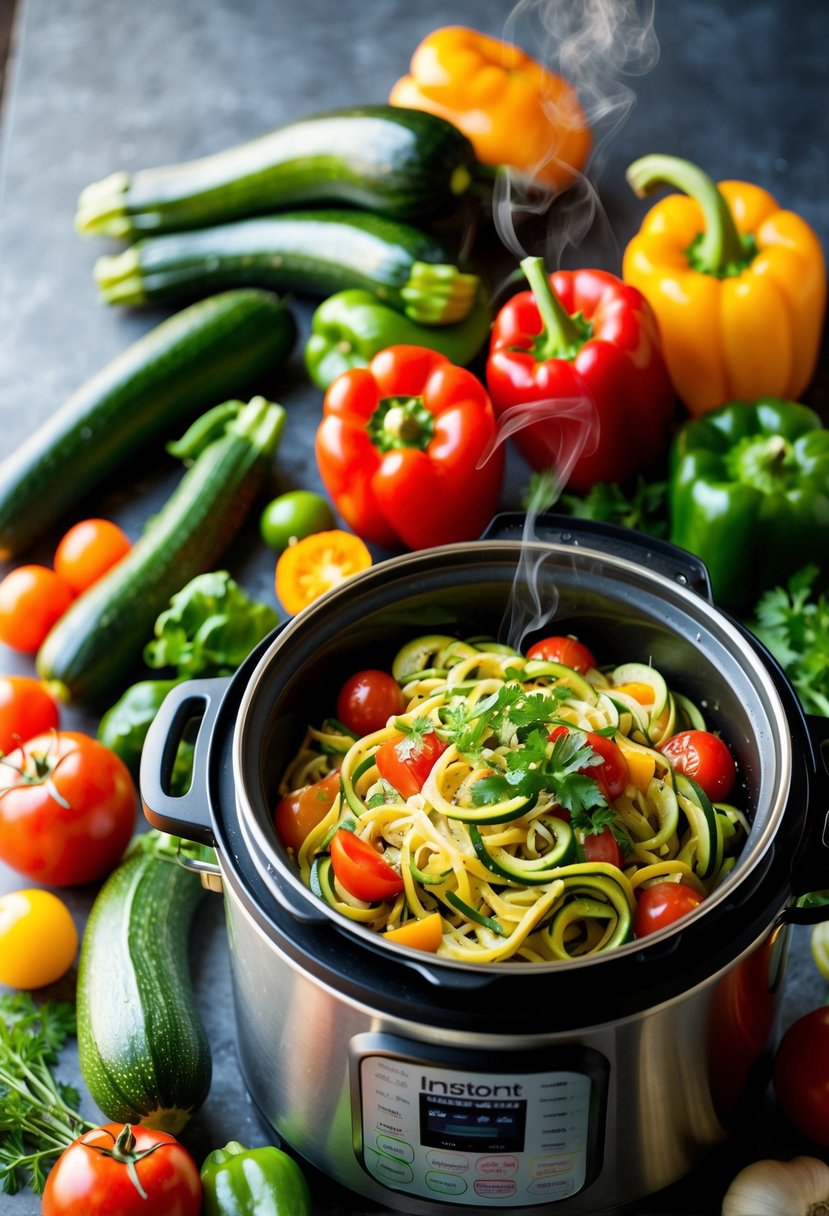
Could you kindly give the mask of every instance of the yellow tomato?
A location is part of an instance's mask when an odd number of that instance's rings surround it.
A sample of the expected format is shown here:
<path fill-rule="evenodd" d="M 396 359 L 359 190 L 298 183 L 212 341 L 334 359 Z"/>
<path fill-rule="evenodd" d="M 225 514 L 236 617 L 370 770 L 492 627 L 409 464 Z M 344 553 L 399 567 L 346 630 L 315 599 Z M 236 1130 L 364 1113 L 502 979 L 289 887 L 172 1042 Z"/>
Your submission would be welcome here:
<path fill-rule="evenodd" d="M 0 983 L 20 989 L 34 989 L 53 983 L 64 975 L 72 965 L 78 947 L 78 933 L 68 908 L 57 896 L 43 889 L 23 889 L 0 896 Z"/>

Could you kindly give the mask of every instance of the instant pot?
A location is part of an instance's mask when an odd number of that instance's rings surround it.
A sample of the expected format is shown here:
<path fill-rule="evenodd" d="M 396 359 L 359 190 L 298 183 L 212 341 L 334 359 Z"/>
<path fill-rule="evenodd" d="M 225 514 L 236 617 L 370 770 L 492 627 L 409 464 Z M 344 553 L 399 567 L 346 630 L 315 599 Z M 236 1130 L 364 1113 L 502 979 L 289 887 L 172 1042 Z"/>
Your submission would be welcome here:
<path fill-rule="evenodd" d="M 752 635 L 711 603 L 706 570 L 684 551 L 623 529 L 549 516 L 536 521 L 532 540 L 524 535 L 524 516 L 502 516 L 481 540 L 393 557 L 356 576 L 295 617 L 263 643 L 231 680 L 196 680 L 174 688 L 151 728 L 142 758 L 141 792 L 149 822 L 190 841 L 215 845 L 218 865 L 197 863 L 224 892 L 242 1077 L 264 1118 L 298 1155 L 376 1207 L 403 1212 L 462 1216 L 472 1210 L 539 1216 L 607 1213 L 668 1185 L 688 1171 L 756 1103 L 766 1084 L 777 994 L 784 976 L 790 923 L 813 915 L 795 905 L 798 894 L 829 886 L 829 848 L 827 844 L 829 720 L 805 718 L 791 685 Z M 722 732 L 737 759 L 752 829 L 734 871 L 698 908 L 675 926 L 599 956 L 551 964 L 464 965 L 386 942 L 339 916 L 301 884 L 271 825 L 278 784 L 307 727 L 332 713 L 337 690 L 360 667 L 385 667 L 403 642 L 426 632 L 492 636 L 524 646 L 546 633 L 575 633 L 606 664 L 651 660 L 672 686 L 702 706 L 709 727 Z M 182 798 L 168 793 L 176 748 L 197 721 L 194 785 Z"/>

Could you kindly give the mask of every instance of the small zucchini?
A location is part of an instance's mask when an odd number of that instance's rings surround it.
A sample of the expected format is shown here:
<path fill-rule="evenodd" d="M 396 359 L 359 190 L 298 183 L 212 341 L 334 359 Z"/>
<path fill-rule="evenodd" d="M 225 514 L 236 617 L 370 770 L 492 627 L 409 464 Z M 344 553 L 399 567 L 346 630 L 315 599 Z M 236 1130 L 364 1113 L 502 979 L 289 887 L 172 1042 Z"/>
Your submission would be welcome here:
<path fill-rule="evenodd" d="M 77 598 L 47 636 L 36 657 L 37 672 L 58 699 L 96 701 L 127 677 L 153 633 L 154 623 L 173 595 L 196 575 L 214 568 L 242 523 L 262 485 L 269 462 L 284 428 L 285 410 L 259 396 L 243 407 L 241 401 L 229 422 L 222 404 L 195 422 L 182 441 L 173 446 L 174 454 L 195 457 L 171 497 L 150 521 L 131 551 L 97 582 Z M 188 438 L 192 433 L 203 445 L 200 451 L 193 450 Z M 210 424 L 211 416 L 222 421 L 218 435 Z"/>
<path fill-rule="evenodd" d="M 176 856 L 177 840 L 152 831 L 137 837 L 119 866 L 111 873 L 95 899 L 84 934 L 78 967 L 77 1020 L 80 1071 L 92 1098 L 111 1121 L 138 1123 L 176 1135 L 207 1096 L 212 1072 L 210 1047 L 196 1008 L 188 971 L 188 941 L 192 918 L 203 892 L 198 876 L 180 865 Z"/>
<path fill-rule="evenodd" d="M 50 418 L 0 463 L 0 561 L 15 556 L 60 520 L 61 515 L 141 448 L 225 397 L 240 394 L 285 360 L 295 341 L 296 325 L 291 313 L 274 294 L 256 289 L 227 292 L 199 302 L 169 318 L 142 337 L 76 391 Z"/>
<path fill-rule="evenodd" d="M 449 260 L 444 244 L 408 224 L 363 211 L 323 210 L 292 212 L 244 220 L 204 229 L 144 238 L 120 254 L 100 257 L 94 267 L 95 278 L 105 302 L 130 305 L 179 301 L 230 288 L 259 287 L 326 297 L 347 288 L 364 288 L 420 324 L 449 324 L 463 319 L 472 308 L 480 282 L 477 276 L 463 272 Z"/>
<path fill-rule="evenodd" d="M 80 196 L 76 218 L 77 231 L 124 239 L 207 226 L 296 206 L 346 204 L 404 219 L 429 219 L 450 213 L 470 186 L 478 166 L 470 141 L 448 121 L 426 112 L 384 105 L 327 111 L 290 123 L 251 141 L 190 162 L 140 171 L 132 175 L 120 171 L 86 188 Z"/>

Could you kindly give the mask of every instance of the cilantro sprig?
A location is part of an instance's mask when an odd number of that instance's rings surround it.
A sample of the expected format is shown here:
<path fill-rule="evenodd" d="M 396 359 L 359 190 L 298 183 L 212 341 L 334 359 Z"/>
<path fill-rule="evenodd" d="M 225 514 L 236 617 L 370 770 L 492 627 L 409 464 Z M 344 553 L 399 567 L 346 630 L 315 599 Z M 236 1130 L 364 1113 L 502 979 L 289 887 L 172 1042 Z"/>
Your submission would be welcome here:
<path fill-rule="evenodd" d="M 532 803 L 543 790 L 550 793 L 562 808 L 577 816 L 597 807 L 606 807 L 606 800 L 595 780 L 583 771 L 602 762 L 600 757 L 590 746 L 580 732 L 568 731 L 550 743 L 548 730 L 535 727 L 527 736 L 522 745 L 506 754 L 506 771 L 479 778 L 472 787 L 472 800 L 475 805 L 489 805 L 523 795 Z"/>
<path fill-rule="evenodd" d="M 764 593 L 757 604 L 751 628 L 781 664 L 797 692 L 806 711 L 829 717 L 829 599 L 826 594 L 815 595 L 813 587 L 821 571 L 816 564 L 809 564 L 794 574 L 784 587 L 779 586 Z"/>
<path fill-rule="evenodd" d="M 79 1094 L 74 1088 L 55 1079 L 52 1069 L 65 1042 L 75 1029 L 74 1009 L 66 1002 L 47 1001 L 38 1006 L 27 992 L 0 996 L 0 1191 L 11 1195 L 27 1184 L 36 1193 L 42 1193 L 49 1167 L 71 1142 L 95 1125 L 83 1119 L 78 1112 Z"/>
<path fill-rule="evenodd" d="M 442 725 L 462 754 L 475 755 L 485 743 L 491 740 L 505 746 L 516 736 L 520 739 L 554 721 L 561 701 L 569 695 L 569 690 L 563 687 L 530 692 L 519 683 L 506 683 L 494 693 L 471 706 L 464 704 L 447 708 L 442 715 Z"/>

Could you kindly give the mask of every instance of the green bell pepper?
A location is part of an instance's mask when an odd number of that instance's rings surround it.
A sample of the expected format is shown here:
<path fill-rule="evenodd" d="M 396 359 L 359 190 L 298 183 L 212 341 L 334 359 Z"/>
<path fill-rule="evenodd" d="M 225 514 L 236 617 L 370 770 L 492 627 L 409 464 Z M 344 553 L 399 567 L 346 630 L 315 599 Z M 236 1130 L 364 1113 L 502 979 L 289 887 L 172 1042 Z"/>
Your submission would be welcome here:
<path fill-rule="evenodd" d="M 311 1216 L 311 1203 L 309 1187 L 300 1166 L 289 1156 L 272 1145 L 250 1149 L 232 1140 L 224 1148 L 215 1150 L 206 1157 L 201 1169 L 203 1192 L 203 1216 Z"/>
<path fill-rule="evenodd" d="M 669 457 L 668 505 L 671 541 L 697 555 L 708 567 L 715 601 L 726 608 L 741 609 L 753 606 L 761 592 L 785 581 L 801 566 L 829 554 L 829 433 L 815 412 L 799 403 L 765 397 L 752 403 L 730 402 L 682 425 L 674 438 Z"/>
<path fill-rule="evenodd" d="M 429 326 L 418 324 L 393 308 L 380 302 L 371 292 L 360 289 L 350 289 L 336 293 L 323 302 L 313 314 L 310 334 L 305 347 L 305 363 L 312 381 L 324 391 L 340 373 L 353 368 L 367 366 L 376 353 L 390 346 L 407 345 L 423 346 L 438 351 L 460 366 L 465 366 L 477 355 L 488 338 L 491 321 L 491 310 L 483 294 L 479 293 L 471 310 L 464 320 L 448 326 Z"/>

